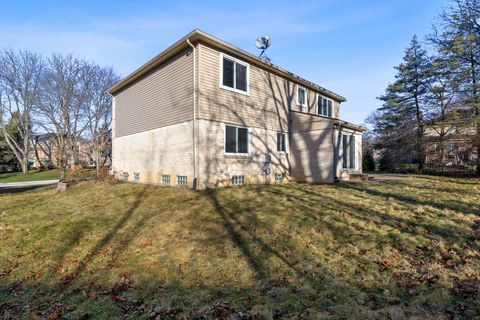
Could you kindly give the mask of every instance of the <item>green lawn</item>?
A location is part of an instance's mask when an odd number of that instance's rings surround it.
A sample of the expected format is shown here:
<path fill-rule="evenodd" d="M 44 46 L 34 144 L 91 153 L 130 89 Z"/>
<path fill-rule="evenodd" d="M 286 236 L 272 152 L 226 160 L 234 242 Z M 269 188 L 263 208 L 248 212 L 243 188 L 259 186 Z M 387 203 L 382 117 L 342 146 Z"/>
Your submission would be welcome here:
<path fill-rule="evenodd" d="M 59 178 L 59 170 L 56 169 L 52 170 L 40 171 L 32 170 L 25 174 L 21 173 L 23 172 L 3 173 L 0 174 L 0 183 L 15 182 L 35 181 L 46 180 L 55 180 Z"/>
<path fill-rule="evenodd" d="M 50 188 L 21 193 L 0 195 L 0 312 L 16 318 L 111 319 L 115 318 L 182 319 L 470 319 L 480 315 L 480 180 L 420 177 L 401 181 L 322 185 L 294 184 L 270 186 L 230 188 L 201 192 L 134 184 L 90 181 L 78 184 L 62 194 Z"/>

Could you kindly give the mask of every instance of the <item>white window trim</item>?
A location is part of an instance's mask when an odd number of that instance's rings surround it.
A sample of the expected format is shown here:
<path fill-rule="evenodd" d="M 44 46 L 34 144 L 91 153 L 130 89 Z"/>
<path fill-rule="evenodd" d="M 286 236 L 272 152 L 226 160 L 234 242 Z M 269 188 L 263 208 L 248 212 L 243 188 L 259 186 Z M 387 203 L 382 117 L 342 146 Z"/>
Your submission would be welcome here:
<path fill-rule="evenodd" d="M 308 89 L 302 86 L 298 85 L 296 85 L 296 93 L 295 91 L 296 96 L 296 100 L 297 106 L 306 107 L 308 106 Z M 304 104 L 300 104 L 299 99 L 299 95 L 298 93 L 299 89 L 303 89 L 305 92 L 305 102 Z"/>
<path fill-rule="evenodd" d="M 230 56 L 223 53 L 220 53 L 219 57 L 220 73 L 220 80 L 219 84 L 220 88 L 234 92 L 242 94 L 249 96 L 250 73 L 250 66 L 249 64 L 245 62 Z M 233 88 L 223 85 L 223 59 L 225 58 L 239 64 L 246 66 L 246 91 L 239 90 L 235 88 Z M 234 68 L 234 84 L 235 82 L 235 73 L 236 68 Z"/>
<path fill-rule="evenodd" d="M 276 140 L 277 145 L 277 149 L 278 149 L 278 133 L 283 134 L 285 137 L 285 151 L 279 151 L 277 150 L 277 153 L 283 154 L 287 154 L 289 150 L 288 135 L 286 132 L 277 131 L 277 142 Z"/>
<path fill-rule="evenodd" d="M 334 118 L 334 108 L 335 110 L 334 103 L 335 103 L 333 99 L 330 98 L 317 93 L 316 96 L 317 116 L 318 115 L 323 116 L 331 118 Z M 323 115 L 320 111 L 322 110 L 320 110 L 322 106 L 319 105 L 319 100 L 324 98 L 333 102 L 332 103 L 331 117 L 327 116 L 329 115 Z M 327 104 L 328 106 L 328 103 Z"/>
<path fill-rule="evenodd" d="M 357 148 L 357 145 L 358 135 L 354 133 L 348 132 L 344 132 L 341 136 L 341 142 L 340 147 L 342 151 L 341 171 L 344 172 L 358 172 L 359 170 L 359 160 L 358 156 L 359 156 Z M 343 135 L 354 136 L 355 136 L 355 144 L 354 149 L 355 155 L 354 168 L 344 168 L 343 165 L 343 157 L 345 156 L 343 153 Z"/>
<path fill-rule="evenodd" d="M 231 156 L 243 156 L 247 157 L 250 156 L 250 152 L 251 148 L 250 146 L 251 142 L 251 128 L 246 127 L 234 124 L 224 123 L 224 146 L 223 144 L 224 155 Z M 247 129 L 247 153 L 238 153 L 226 152 L 226 126 L 231 126 L 233 127 Z"/>

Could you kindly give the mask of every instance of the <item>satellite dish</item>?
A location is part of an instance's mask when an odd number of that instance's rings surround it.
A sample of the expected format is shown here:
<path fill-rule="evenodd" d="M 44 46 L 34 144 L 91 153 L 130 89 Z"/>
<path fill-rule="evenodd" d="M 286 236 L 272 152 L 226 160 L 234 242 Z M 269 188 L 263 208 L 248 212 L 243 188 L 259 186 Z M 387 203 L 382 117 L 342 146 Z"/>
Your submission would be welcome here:
<path fill-rule="evenodd" d="M 270 36 L 266 35 L 267 36 L 259 37 L 256 41 L 256 46 L 258 49 L 265 50 L 270 46 L 271 42 L 271 40 Z"/>
<path fill-rule="evenodd" d="M 260 57 L 262 57 L 262 55 L 264 59 L 270 62 L 270 59 L 264 55 L 265 50 L 271 45 L 271 39 L 269 35 L 268 35 L 257 38 L 255 45 L 258 49 L 262 50 L 262 51 L 259 56 Z"/>

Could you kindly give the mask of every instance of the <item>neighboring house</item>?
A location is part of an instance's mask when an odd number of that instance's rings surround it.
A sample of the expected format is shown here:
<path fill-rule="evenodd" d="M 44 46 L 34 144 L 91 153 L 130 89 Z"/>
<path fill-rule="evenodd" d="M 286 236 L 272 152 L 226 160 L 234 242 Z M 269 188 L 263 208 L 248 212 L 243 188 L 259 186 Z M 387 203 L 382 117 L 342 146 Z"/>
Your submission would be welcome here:
<path fill-rule="evenodd" d="M 185 185 L 196 188 L 255 183 L 278 183 L 286 181 L 333 182 L 337 179 L 348 179 L 351 173 L 361 174 L 362 127 L 339 120 L 339 107 L 343 97 L 201 31 L 195 30 L 186 36 L 108 90 L 113 97 L 113 125 L 112 172 L 117 178 L 133 181 L 170 185 Z"/>
<path fill-rule="evenodd" d="M 57 151 L 55 139 L 55 134 L 48 133 L 44 134 L 36 135 L 33 139 L 33 144 L 31 147 L 32 150 L 29 153 L 29 157 L 32 161 L 31 166 L 38 168 L 40 167 L 40 163 L 46 167 L 55 167 L 57 163 Z"/>
<path fill-rule="evenodd" d="M 40 163 L 45 167 L 56 167 L 58 164 L 58 159 L 59 157 L 55 134 L 48 133 L 46 134 L 39 135 L 34 138 L 34 142 L 29 153 L 29 159 L 31 159 L 31 166 L 38 168 L 40 167 Z M 75 147 L 78 158 L 78 164 L 91 167 L 96 166 L 96 159 L 93 146 L 90 140 L 82 138 L 78 140 Z M 111 164 L 110 155 L 111 143 L 109 143 L 106 150 L 101 154 L 100 161 L 101 165 L 109 166 Z M 73 154 L 73 150 L 69 150 L 69 157 L 68 164 L 71 165 L 75 163 Z"/>
<path fill-rule="evenodd" d="M 449 111 L 448 120 L 442 122 L 434 123 L 430 123 L 425 131 L 426 141 L 426 164 L 430 166 L 439 166 L 456 167 L 465 169 L 469 168 L 473 170 L 476 164 L 477 154 L 473 141 L 476 133 L 475 124 L 469 110 L 457 109 Z"/>

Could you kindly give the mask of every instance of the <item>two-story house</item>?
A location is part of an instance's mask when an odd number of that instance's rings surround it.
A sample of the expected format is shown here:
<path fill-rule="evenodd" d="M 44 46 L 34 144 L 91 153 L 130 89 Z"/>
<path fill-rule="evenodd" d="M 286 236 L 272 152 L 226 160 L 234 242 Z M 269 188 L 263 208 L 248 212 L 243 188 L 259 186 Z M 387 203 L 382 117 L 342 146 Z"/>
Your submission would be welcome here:
<path fill-rule="evenodd" d="M 199 30 L 194 30 L 108 90 L 113 97 L 113 126 L 112 171 L 115 176 L 124 180 L 167 185 L 182 185 L 200 189 L 228 185 L 266 183 L 279 183 L 288 181 L 325 182 L 348 179 L 350 174 L 361 174 L 362 127 L 339 120 L 339 108 L 343 97 Z"/>
<path fill-rule="evenodd" d="M 439 168 L 443 166 L 474 170 L 478 156 L 476 150 L 474 141 L 476 133 L 475 120 L 475 116 L 471 107 L 454 105 L 444 112 L 443 118 L 439 117 L 428 123 L 425 129 L 426 165 Z"/>

